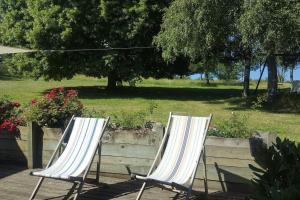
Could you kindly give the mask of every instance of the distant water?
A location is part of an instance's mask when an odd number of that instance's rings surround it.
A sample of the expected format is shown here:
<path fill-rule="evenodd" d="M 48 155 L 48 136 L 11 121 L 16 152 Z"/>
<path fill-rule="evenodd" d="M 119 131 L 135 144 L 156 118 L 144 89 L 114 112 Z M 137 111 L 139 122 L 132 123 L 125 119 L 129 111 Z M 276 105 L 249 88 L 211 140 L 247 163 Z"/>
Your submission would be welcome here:
<path fill-rule="evenodd" d="M 260 73 L 260 69 L 259 69 L 255 71 L 251 71 L 250 79 L 253 80 L 258 80 L 261 72 Z M 300 80 L 300 65 L 298 65 L 294 71 L 294 80 Z M 289 81 L 290 79 L 290 72 L 288 69 L 285 74 L 285 81 Z M 194 80 L 194 79 L 198 79 L 200 78 L 200 74 L 193 74 L 195 75 L 191 75 L 190 78 Z M 267 68 L 266 68 L 263 74 L 262 79 L 262 80 L 266 80 L 267 78 Z"/>

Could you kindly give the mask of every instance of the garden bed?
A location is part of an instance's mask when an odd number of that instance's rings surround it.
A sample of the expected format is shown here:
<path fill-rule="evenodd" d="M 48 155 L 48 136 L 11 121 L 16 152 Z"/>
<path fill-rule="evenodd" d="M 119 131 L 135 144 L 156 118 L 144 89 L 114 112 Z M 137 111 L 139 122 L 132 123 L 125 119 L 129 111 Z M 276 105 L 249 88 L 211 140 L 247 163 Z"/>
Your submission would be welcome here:
<path fill-rule="evenodd" d="M 208 182 L 209 188 L 221 191 L 240 191 L 251 192 L 250 181 L 253 177 L 252 170 L 247 166 L 250 164 L 259 167 L 259 149 L 264 146 L 269 146 L 273 140 L 274 136 L 267 134 L 263 134 L 258 137 L 250 139 L 225 138 L 209 136 L 206 141 L 206 153 Z M 153 161 L 163 136 L 163 129 L 162 125 L 155 125 L 152 131 L 145 134 L 142 134 L 135 130 L 115 130 L 107 131 L 103 137 L 103 141 L 101 161 L 101 171 L 102 175 L 118 177 L 129 177 L 130 173 L 145 174 L 147 173 Z M 28 142 L 28 148 L 38 152 L 32 153 L 32 162 L 45 166 L 50 158 L 61 136 L 61 129 L 55 129 L 43 128 L 42 133 L 41 144 L 35 144 L 38 140 L 34 142 Z M 196 176 L 195 189 L 199 189 L 203 188 L 203 181 L 204 169 L 202 159 Z M 26 154 L 27 152 L 25 147 L 26 140 L 16 140 L 21 150 Z M 96 155 L 90 172 L 95 174 L 97 157 Z M 23 139 L 30 130 L 25 127 L 21 129 Z M 30 148 L 30 144 L 35 146 Z M 39 134 L 35 133 L 32 136 Z M 37 164 L 32 166 L 38 166 Z"/>

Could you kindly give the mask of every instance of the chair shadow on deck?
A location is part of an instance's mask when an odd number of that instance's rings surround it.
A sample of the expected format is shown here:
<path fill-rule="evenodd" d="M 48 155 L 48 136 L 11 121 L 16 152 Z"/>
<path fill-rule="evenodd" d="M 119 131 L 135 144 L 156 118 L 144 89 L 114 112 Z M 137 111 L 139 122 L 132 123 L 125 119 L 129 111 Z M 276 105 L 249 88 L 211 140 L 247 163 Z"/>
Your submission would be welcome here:
<path fill-rule="evenodd" d="M 101 186 L 90 189 L 88 188 L 84 188 L 80 197 L 84 199 L 100 199 L 104 200 L 115 199 L 135 199 L 142 185 L 142 181 L 133 180 L 130 180 L 112 184 L 99 184 Z M 155 191 L 150 191 L 157 186 L 151 185 L 147 185 L 146 190 L 145 188 L 144 195 L 145 199 L 166 199 L 181 200 L 185 200 L 186 197 L 184 193 L 180 193 L 172 192 L 167 189 L 161 189 L 157 187 Z M 208 199 L 222 199 L 227 200 L 233 199 L 233 195 L 237 199 L 243 199 L 244 195 L 242 198 L 238 198 L 239 196 L 235 194 L 226 192 L 219 191 L 221 192 L 214 192 L 208 194 Z M 190 196 L 190 200 L 205 199 L 205 192 L 193 191 L 192 195 Z M 170 191 L 167 195 L 164 190 Z M 128 196 L 128 198 L 125 197 Z"/>
<path fill-rule="evenodd" d="M 137 180 L 123 180 L 125 181 L 110 184 L 102 183 L 96 184 L 94 179 L 87 179 L 88 184 L 84 186 L 80 196 L 81 199 L 99 199 L 103 200 L 116 199 L 120 198 L 121 199 L 136 199 L 137 193 L 140 189 L 142 185 L 142 182 Z M 181 200 L 185 200 L 186 197 L 184 193 L 171 192 L 171 190 L 163 189 L 169 191 L 168 195 L 161 189 L 158 186 L 155 191 L 150 191 L 157 186 L 149 184 L 144 191 L 144 195 L 145 199 L 166 199 Z M 217 192 L 209 193 L 207 197 L 208 200 L 213 200 L 220 199 L 227 200 L 236 199 L 236 200 L 240 199 L 244 199 L 245 196 L 241 196 L 240 194 L 236 194 L 228 192 L 219 191 Z M 58 196 L 50 198 L 47 198 L 47 200 L 62 199 L 66 200 L 68 199 L 72 199 L 76 187 L 75 183 L 70 189 L 67 195 Z M 190 196 L 190 200 L 205 199 L 206 197 L 204 192 L 197 191 L 193 191 L 192 195 Z"/>
<path fill-rule="evenodd" d="M 142 185 L 142 182 L 135 180 L 124 180 L 124 181 L 111 184 L 101 183 L 97 185 L 94 186 L 97 186 L 91 189 L 85 188 L 84 187 L 81 196 L 83 198 L 87 198 L 104 199 L 110 199 L 124 197 L 131 194 L 137 193 L 140 189 Z M 149 189 L 153 187 L 152 185 L 148 185 L 146 189 Z"/>

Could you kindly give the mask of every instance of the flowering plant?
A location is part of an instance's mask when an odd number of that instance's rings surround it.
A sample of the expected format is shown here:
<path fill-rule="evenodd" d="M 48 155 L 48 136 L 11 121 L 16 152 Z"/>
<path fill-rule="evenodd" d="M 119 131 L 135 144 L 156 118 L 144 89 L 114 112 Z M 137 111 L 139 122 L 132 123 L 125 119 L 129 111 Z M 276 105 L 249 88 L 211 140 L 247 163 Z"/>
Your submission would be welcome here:
<path fill-rule="evenodd" d="M 20 117 L 18 117 L 21 111 L 19 108 L 20 106 L 20 104 L 16 102 L 13 102 L 7 99 L 0 99 L 0 132 L 17 133 L 19 133 L 19 129 L 17 127 L 18 125 L 22 125 L 24 122 L 24 120 Z"/>
<path fill-rule="evenodd" d="M 47 126 L 52 128 L 57 127 L 63 127 L 68 119 L 73 115 L 80 116 L 83 110 L 83 105 L 79 100 L 77 91 L 73 90 L 66 90 L 62 88 L 55 88 L 51 90 L 47 93 L 40 99 L 32 99 L 29 108 L 26 113 L 27 120 L 30 121 L 37 122 L 41 126 Z"/>

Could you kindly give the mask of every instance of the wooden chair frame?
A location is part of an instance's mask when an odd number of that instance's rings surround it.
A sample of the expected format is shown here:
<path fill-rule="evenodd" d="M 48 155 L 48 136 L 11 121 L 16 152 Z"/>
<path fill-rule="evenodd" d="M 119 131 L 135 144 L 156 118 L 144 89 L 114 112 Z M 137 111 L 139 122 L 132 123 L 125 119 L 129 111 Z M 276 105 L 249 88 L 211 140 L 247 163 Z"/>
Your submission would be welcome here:
<path fill-rule="evenodd" d="M 69 179 L 55 178 L 56 179 L 66 181 L 71 181 L 75 183 L 78 182 L 79 184 L 77 191 L 74 197 L 74 200 L 77 200 L 84 184 L 89 171 L 96 153 L 98 149 L 98 151 L 97 170 L 96 179 L 98 184 L 99 180 L 100 172 L 101 153 L 102 139 L 103 135 L 102 133 L 99 139 L 99 143 L 93 155 L 89 161 L 87 166 L 85 170 L 84 171 L 82 178 Z M 58 144 L 45 169 L 49 168 L 53 162 L 57 154 L 60 150 L 60 148 L 63 143 L 64 139 L 66 136 L 69 130 L 71 124 L 73 123 L 75 116 L 73 115 L 62 136 Z M 45 178 L 49 178 L 44 176 L 40 178 L 29 199 L 30 200 L 34 199 L 43 182 Z M 102 131 L 104 132 L 106 128 L 110 118 L 108 117 L 107 117 L 103 126 Z"/>
<path fill-rule="evenodd" d="M 171 186 L 173 188 L 179 188 L 183 191 L 186 190 L 186 199 L 190 199 L 189 198 L 192 192 L 192 189 L 197 170 L 201 157 L 203 158 L 204 168 L 204 179 L 205 193 L 207 198 L 208 193 L 207 174 L 206 161 L 206 157 L 205 146 L 206 136 L 206 134 L 204 140 L 203 147 L 203 148 L 199 157 L 197 161 L 197 164 L 190 179 L 190 183 L 188 188 L 183 187 L 185 186 L 180 186 L 168 183 L 157 181 L 150 181 L 153 182 L 157 182 L 158 184 Z M 168 137 L 170 133 L 169 128 L 170 130 L 170 125 L 172 116 L 172 112 L 170 112 L 166 130 L 164 135 L 160 146 L 156 155 L 153 163 L 148 172 L 147 177 L 152 173 L 159 160 L 160 162 L 161 155 L 165 146 Z M 136 199 L 136 200 L 140 200 L 145 189 L 147 182 L 150 182 L 147 180 L 145 180 L 140 190 Z M 208 123 L 206 124 L 205 135 L 207 132 L 212 119 L 212 113 L 211 115 L 210 113 Z"/>

